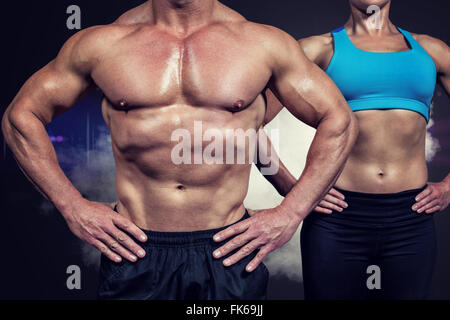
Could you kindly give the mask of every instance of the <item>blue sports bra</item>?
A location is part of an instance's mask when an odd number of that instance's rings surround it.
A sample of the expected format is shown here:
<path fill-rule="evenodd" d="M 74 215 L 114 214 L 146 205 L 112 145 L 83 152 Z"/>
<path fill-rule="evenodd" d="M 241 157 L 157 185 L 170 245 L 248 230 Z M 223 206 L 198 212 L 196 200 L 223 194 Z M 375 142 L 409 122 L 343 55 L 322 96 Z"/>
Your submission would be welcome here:
<path fill-rule="evenodd" d="M 334 39 L 334 54 L 326 72 L 334 81 L 344 96 L 353 111 L 376 109 L 405 109 L 414 111 L 424 116 L 427 122 L 429 121 L 430 107 L 436 84 L 437 71 L 434 62 L 425 50 L 412 36 L 409 32 L 398 28 L 409 43 L 410 50 L 399 52 L 371 52 L 358 49 L 351 41 L 344 27 L 331 31 Z"/>

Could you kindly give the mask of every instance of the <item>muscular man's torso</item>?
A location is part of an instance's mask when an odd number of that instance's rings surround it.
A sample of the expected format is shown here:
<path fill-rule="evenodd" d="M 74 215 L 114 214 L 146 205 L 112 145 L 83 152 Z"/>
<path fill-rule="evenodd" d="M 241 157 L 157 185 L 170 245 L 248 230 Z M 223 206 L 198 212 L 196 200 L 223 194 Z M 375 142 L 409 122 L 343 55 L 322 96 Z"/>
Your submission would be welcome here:
<path fill-rule="evenodd" d="M 238 220 L 244 214 L 243 201 L 247 192 L 251 166 L 248 160 L 243 164 L 175 164 L 171 157 L 173 149 L 180 141 L 172 141 L 172 134 L 178 129 L 187 129 L 192 139 L 190 151 L 202 152 L 212 141 L 194 141 L 194 121 L 201 122 L 202 132 L 214 128 L 225 135 L 227 130 L 250 129 L 258 130 L 264 119 L 266 104 L 262 94 L 271 74 L 261 50 L 259 40 L 253 33 L 255 26 L 225 7 L 218 20 L 187 35 L 178 36 L 161 26 L 150 23 L 118 23 L 111 26 L 111 38 L 102 39 L 104 49 L 96 62 L 91 77 L 103 92 L 102 110 L 105 120 L 111 131 L 112 144 L 116 165 L 116 184 L 119 200 L 118 211 L 136 223 L 139 227 L 156 231 L 191 231 L 220 227 Z M 233 151 L 249 153 L 248 145 L 236 144 Z"/>
<path fill-rule="evenodd" d="M 389 110 L 365 110 L 355 112 L 360 128 L 357 141 L 350 154 L 343 171 L 336 184 L 337 187 L 346 190 L 370 193 L 394 193 L 406 190 L 420 188 L 426 184 L 428 177 L 425 154 L 426 122 L 422 115 L 413 111 L 397 109 Z M 356 36 L 349 33 L 351 40 L 359 49 L 376 52 L 394 52 L 408 50 L 408 46 L 402 34 L 395 31 L 391 36 L 381 37 L 376 42 L 372 38 Z M 300 42 L 308 57 L 324 70 L 327 69 L 333 55 L 333 39 L 331 33 L 309 38 Z M 420 39 L 414 36 L 420 43 Z"/>

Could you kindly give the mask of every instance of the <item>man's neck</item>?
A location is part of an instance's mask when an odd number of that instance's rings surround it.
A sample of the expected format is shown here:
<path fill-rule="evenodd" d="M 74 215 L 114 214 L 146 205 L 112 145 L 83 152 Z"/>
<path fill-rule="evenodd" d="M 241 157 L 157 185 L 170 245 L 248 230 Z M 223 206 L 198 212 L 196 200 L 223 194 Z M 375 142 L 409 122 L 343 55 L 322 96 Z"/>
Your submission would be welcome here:
<path fill-rule="evenodd" d="M 351 4 L 351 16 L 347 24 L 355 34 L 367 33 L 371 35 L 380 35 L 393 32 L 395 27 L 392 23 L 389 18 L 390 8 L 390 1 L 378 10 L 373 10 L 370 12 L 368 12 Z"/>
<path fill-rule="evenodd" d="M 217 0 L 152 0 L 152 9 L 156 24 L 161 24 L 168 27 L 178 34 L 188 34 L 192 30 L 209 23 L 213 17 L 213 13 L 217 3 Z"/>

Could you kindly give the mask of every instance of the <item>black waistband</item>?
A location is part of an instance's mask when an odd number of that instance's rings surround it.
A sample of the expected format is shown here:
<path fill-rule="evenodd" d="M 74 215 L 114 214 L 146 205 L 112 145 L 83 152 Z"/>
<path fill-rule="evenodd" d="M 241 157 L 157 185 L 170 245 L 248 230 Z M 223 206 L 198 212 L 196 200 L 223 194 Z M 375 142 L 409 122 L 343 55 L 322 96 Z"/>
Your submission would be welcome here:
<path fill-rule="evenodd" d="M 223 227 L 213 229 L 203 230 L 188 232 L 161 232 L 141 229 L 147 236 L 149 240 L 145 244 L 153 245 L 176 246 L 187 246 L 203 244 L 208 244 L 219 245 L 213 241 L 213 236 L 217 233 L 226 229 L 230 226 L 240 222 L 251 217 L 246 209 L 243 217 L 234 223 Z M 117 209 L 117 204 L 114 208 L 114 211 L 118 212 Z"/>
<path fill-rule="evenodd" d="M 407 190 L 396 193 L 364 193 L 353 191 L 344 190 L 339 188 L 335 187 L 334 188 L 345 196 L 345 197 L 366 199 L 383 200 L 387 200 L 403 198 L 407 198 L 414 197 L 420 193 L 428 187 L 426 185 L 420 188 Z"/>
<path fill-rule="evenodd" d="M 384 193 L 380 194 L 364 193 L 338 189 L 340 188 L 334 188 L 345 196 L 345 200 L 348 204 L 351 211 L 350 205 L 352 208 L 364 209 L 369 212 L 372 211 L 377 212 L 382 211 L 385 209 L 392 209 L 401 208 L 406 209 L 411 207 L 415 202 L 415 197 L 428 187 L 426 186 L 421 188 L 408 190 L 396 193 Z"/>
<path fill-rule="evenodd" d="M 396 193 L 382 194 L 377 194 L 365 193 L 343 190 L 334 188 L 343 194 L 348 205 L 342 212 L 334 212 L 330 215 L 323 214 L 314 212 L 310 219 L 326 220 L 330 222 L 343 224 L 363 226 L 375 225 L 380 226 L 395 226 L 408 225 L 412 223 L 418 223 L 428 220 L 432 216 L 424 214 L 420 215 L 413 211 L 412 207 L 415 202 L 415 197 L 423 191 L 427 186 L 416 189 L 408 190 Z"/>

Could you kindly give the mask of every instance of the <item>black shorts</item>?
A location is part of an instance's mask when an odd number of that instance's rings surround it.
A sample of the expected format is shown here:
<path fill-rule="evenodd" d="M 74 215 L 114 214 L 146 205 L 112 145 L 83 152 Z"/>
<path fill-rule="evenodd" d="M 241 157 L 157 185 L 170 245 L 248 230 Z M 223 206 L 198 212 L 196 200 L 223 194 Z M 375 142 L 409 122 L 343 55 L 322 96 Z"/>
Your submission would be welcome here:
<path fill-rule="evenodd" d="M 146 256 L 134 263 L 124 259 L 119 263 L 115 263 L 102 254 L 101 260 L 98 299 L 166 300 L 257 300 L 266 299 L 266 292 L 269 274 L 265 265 L 261 264 L 257 269 L 250 273 L 245 271 L 245 267 L 256 255 L 257 251 L 230 267 L 223 266 L 222 262 L 225 258 L 217 259 L 213 258 L 213 251 L 227 242 L 217 243 L 213 241 L 213 235 L 227 227 L 216 229 L 191 232 L 156 232 L 143 230 L 148 237 L 147 242 L 141 245 L 146 252 Z M 247 211 L 240 221 L 249 218 Z"/>

